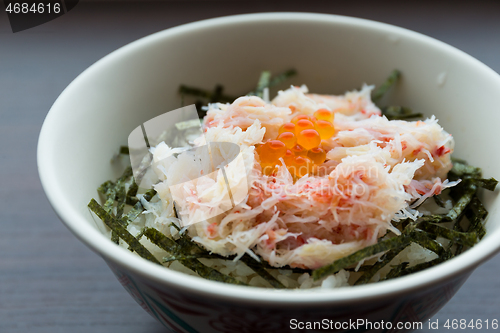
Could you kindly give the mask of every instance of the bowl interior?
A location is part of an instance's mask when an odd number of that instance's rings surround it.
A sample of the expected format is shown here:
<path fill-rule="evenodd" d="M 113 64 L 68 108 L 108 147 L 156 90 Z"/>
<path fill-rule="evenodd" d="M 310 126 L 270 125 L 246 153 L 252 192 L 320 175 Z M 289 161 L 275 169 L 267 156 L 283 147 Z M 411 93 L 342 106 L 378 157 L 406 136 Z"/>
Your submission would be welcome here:
<path fill-rule="evenodd" d="M 455 155 L 481 167 L 486 176 L 500 178 L 500 156 L 492 150 L 497 134 L 496 124 L 500 122 L 500 77 L 484 65 L 454 48 L 419 34 L 384 24 L 358 19 L 328 15 L 277 13 L 248 15 L 208 20 L 160 32 L 128 45 L 102 59 L 83 73 L 63 92 L 50 111 L 44 124 L 39 141 L 38 160 L 41 179 L 45 190 L 58 215 L 76 235 L 106 258 L 124 265 L 128 262 L 137 267 L 138 258 L 125 250 L 119 249 L 101 235 L 103 227 L 101 222 L 94 219 L 86 207 L 90 199 L 97 196 L 96 188 L 105 180 L 115 178 L 119 173 L 109 162 L 120 146 L 126 144 L 128 135 L 135 127 L 160 114 L 180 107 L 179 85 L 184 84 L 211 89 L 218 83 L 224 84 L 226 94 L 237 95 L 244 94 L 255 86 L 261 71 L 265 69 L 278 73 L 293 67 L 300 73 L 286 84 L 306 84 L 311 92 L 337 94 L 360 87 L 362 83 L 380 84 L 395 67 L 403 72 L 402 80 L 384 102 L 408 106 L 428 116 L 435 115 L 446 130 L 454 135 L 456 143 Z M 487 224 L 488 235 L 479 245 L 463 255 L 463 260 L 449 262 L 434 268 L 433 278 L 423 271 L 419 281 L 408 276 L 405 288 L 432 281 L 471 267 L 494 253 L 498 247 L 491 238 L 499 234 L 498 203 L 493 193 L 485 193 L 484 200 L 490 214 Z M 179 277 L 178 273 L 170 272 L 159 277 L 159 270 L 144 262 L 146 274 L 170 283 Z M 399 282 L 395 280 L 388 288 L 394 288 Z"/>

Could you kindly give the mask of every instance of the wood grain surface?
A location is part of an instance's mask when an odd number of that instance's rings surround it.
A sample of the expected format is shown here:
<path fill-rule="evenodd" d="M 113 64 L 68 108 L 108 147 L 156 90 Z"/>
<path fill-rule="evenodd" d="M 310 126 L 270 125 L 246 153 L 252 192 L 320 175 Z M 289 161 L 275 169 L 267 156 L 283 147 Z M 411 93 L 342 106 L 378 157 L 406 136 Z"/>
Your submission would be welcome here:
<path fill-rule="evenodd" d="M 41 188 L 36 167 L 36 145 L 42 122 L 53 102 L 68 84 L 87 67 L 110 52 L 143 36 L 177 25 L 202 19 L 232 14 L 271 11 L 301 11 L 331 13 L 367 18 L 401 26 L 429 35 L 459 48 L 484 62 L 496 71 L 500 73 L 500 1 L 452 2 L 429 1 L 410 4 L 404 1 L 386 2 L 373 1 L 333 2 L 304 1 L 300 2 L 244 1 L 125 2 L 114 1 L 110 3 L 81 1 L 72 11 L 53 21 L 29 30 L 12 34 L 2 5 L 0 16 L 0 289 L 0 333 L 33 332 L 39 333 L 84 332 L 156 333 L 165 331 L 156 321 L 140 308 L 118 283 L 102 259 L 87 248 L 66 229 L 53 212 Z M 447 319 L 500 319 L 500 256 L 496 256 L 476 270 L 458 293 L 434 318 L 443 323 Z M 437 332 L 425 328 L 422 332 Z"/>

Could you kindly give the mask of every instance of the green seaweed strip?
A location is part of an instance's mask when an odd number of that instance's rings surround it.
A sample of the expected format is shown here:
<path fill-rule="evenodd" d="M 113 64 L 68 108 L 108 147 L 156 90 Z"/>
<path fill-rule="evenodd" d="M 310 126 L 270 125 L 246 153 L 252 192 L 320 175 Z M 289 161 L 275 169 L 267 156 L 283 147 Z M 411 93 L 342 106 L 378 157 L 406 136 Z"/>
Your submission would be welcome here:
<path fill-rule="evenodd" d="M 118 233 L 113 230 L 111 234 L 111 236 L 110 240 L 114 243 L 118 245 L 119 243 L 119 238 L 120 240 Z"/>
<path fill-rule="evenodd" d="M 477 236 L 475 232 L 470 232 L 466 233 L 460 232 L 443 227 L 433 223 L 420 223 L 418 227 L 424 231 L 428 232 L 447 239 L 452 241 L 455 243 L 459 243 L 468 246 L 472 246 L 477 243 Z"/>
<path fill-rule="evenodd" d="M 195 87 L 184 85 L 179 86 L 179 92 L 181 96 L 182 105 L 184 105 L 184 96 L 189 95 L 208 100 L 211 103 L 219 102 L 222 103 L 231 103 L 237 98 L 223 94 L 223 86 L 217 84 L 213 92 Z M 264 88 L 277 85 L 296 74 L 295 69 L 290 69 L 281 74 L 271 78 L 270 73 L 266 71 L 262 73 L 257 89 L 248 95 L 257 95 L 261 97 Z M 203 101 L 198 99 L 195 103 L 199 118 L 201 119 L 205 117 L 206 111 L 202 110 Z"/>
<path fill-rule="evenodd" d="M 490 179 L 475 179 L 475 182 L 477 186 L 484 188 L 490 191 L 494 191 L 498 183 L 498 181 L 497 180 L 493 178 L 488 178 Z"/>
<path fill-rule="evenodd" d="M 182 94 L 190 95 L 203 98 L 210 100 L 212 99 L 213 95 L 213 93 L 199 88 L 183 85 L 182 84 L 179 88 L 179 92 Z M 218 102 L 231 102 L 235 100 L 236 98 L 221 93 Z"/>
<path fill-rule="evenodd" d="M 123 213 L 125 207 L 126 201 L 126 193 L 124 185 L 123 187 L 120 187 L 117 191 L 116 197 L 117 205 L 117 209 L 116 218 L 119 219 L 120 219 Z"/>
<path fill-rule="evenodd" d="M 280 289 L 286 288 L 280 281 L 275 278 L 264 268 L 262 264 L 249 256 L 243 256 L 241 259 L 244 263 L 256 273 L 263 278 L 268 282 L 275 288 Z"/>
<path fill-rule="evenodd" d="M 268 71 L 263 71 L 260 76 L 257 86 L 256 90 L 251 94 L 253 94 L 261 98 L 263 97 L 263 93 L 264 89 L 269 87 L 271 75 L 272 74 Z"/>
<path fill-rule="evenodd" d="M 422 118 L 424 114 L 420 113 L 413 113 L 413 112 L 410 108 L 401 106 L 389 106 L 381 109 L 383 115 L 387 117 L 390 120 L 402 120 L 414 118 Z"/>
<path fill-rule="evenodd" d="M 129 147 L 127 146 L 121 146 L 119 152 L 121 154 L 125 155 L 129 155 Z"/>
<path fill-rule="evenodd" d="M 137 195 L 138 189 L 138 184 L 134 181 L 133 181 L 128 190 L 126 196 L 129 197 L 135 197 Z"/>
<path fill-rule="evenodd" d="M 272 78 L 271 79 L 269 83 L 269 87 L 272 87 L 277 85 L 296 75 L 297 73 L 298 72 L 294 69 L 289 69 L 283 73 L 276 76 Z"/>
<path fill-rule="evenodd" d="M 206 115 L 207 113 L 208 112 L 202 109 L 203 105 L 203 102 L 201 100 L 197 100 L 195 103 L 195 107 L 197 111 L 198 117 L 199 119 L 203 119 Z"/>
<path fill-rule="evenodd" d="M 144 208 L 142 204 L 138 198 L 135 198 L 135 203 L 133 207 L 128 213 L 125 217 L 126 219 L 125 225 L 126 223 L 127 225 L 129 221 L 134 221 L 144 210 Z M 156 193 L 156 192 L 153 188 L 145 193 L 144 192 L 143 196 L 145 200 L 149 201 L 153 198 Z"/>
<path fill-rule="evenodd" d="M 126 204 L 130 206 L 132 206 L 136 205 L 139 201 L 139 199 L 135 196 L 128 196 L 127 194 L 126 199 Z"/>
<path fill-rule="evenodd" d="M 213 257 L 208 255 L 195 254 L 189 255 L 184 255 L 180 254 L 178 255 L 173 255 L 169 257 L 165 257 L 163 258 L 163 262 L 166 263 L 175 261 L 179 261 L 193 259 L 201 258 L 205 258 L 209 259 Z"/>
<path fill-rule="evenodd" d="M 114 188 L 115 184 L 115 183 L 109 180 L 99 186 L 97 190 L 98 192 L 104 195 L 108 192 L 110 188 Z"/>
<path fill-rule="evenodd" d="M 262 93 L 265 88 L 270 88 L 279 84 L 280 84 L 298 73 L 295 69 L 289 69 L 283 73 L 271 78 L 271 75 L 269 71 L 263 71 L 261 74 L 256 90 L 252 91 L 247 95 L 256 95 L 262 98 Z"/>
<path fill-rule="evenodd" d="M 378 271 L 384 267 L 398 255 L 403 249 L 404 248 L 398 248 L 400 249 L 390 250 L 384 254 L 385 255 L 381 258 L 382 260 L 369 267 L 363 274 L 354 284 L 355 285 L 360 285 L 368 283 Z"/>
<path fill-rule="evenodd" d="M 197 244 L 190 239 L 185 233 L 181 237 L 174 241 L 180 249 L 179 253 L 186 253 L 205 254 L 209 254 L 209 252 L 203 249 Z M 224 257 L 220 256 L 221 259 L 224 259 Z"/>
<path fill-rule="evenodd" d="M 106 199 L 106 200 L 103 206 L 106 211 L 106 212 L 111 213 L 114 206 L 116 194 L 116 188 L 117 190 L 116 184 L 114 187 L 108 188 L 107 192 L 105 193 Z"/>
<path fill-rule="evenodd" d="M 469 219 L 470 223 L 469 231 L 473 233 L 477 234 L 478 239 L 480 240 L 485 236 L 486 232 L 486 231 L 483 224 L 483 220 L 476 215 L 474 214 L 472 210 L 468 209 L 465 214 L 468 219 Z"/>
<path fill-rule="evenodd" d="M 443 219 L 447 218 L 446 217 L 446 215 L 440 215 L 435 214 L 431 215 L 428 215 L 418 218 L 417 223 L 428 222 L 432 222 L 436 223 L 443 222 Z M 401 231 L 406 229 L 405 228 L 410 224 L 414 224 L 415 223 L 412 219 L 408 218 L 398 222 L 394 222 L 395 225 L 399 226 Z"/>
<path fill-rule="evenodd" d="M 484 219 L 487 217 L 488 213 L 478 198 L 474 196 L 468 208 L 465 213 L 466 216 L 470 222 L 469 230 L 476 233 L 479 239 L 482 239 L 486 233 L 483 223 Z"/>
<path fill-rule="evenodd" d="M 405 269 L 406 269 L 409 264 L 409 262 L 402 262 L 402 263 L 395 266 L 393 266 L 393 267 L 385 277 L 383 280 L 387 280 L 395 278 L 401 276 L 401 272 Z"/>
<path fill-rule="evenodd" d="M 246 285 L 246 284 L 234 278 L 221 273 L 216 270 L 206 266 L 200 262 L 196 259 L 182 259 L 178 261 L 180 261 L 183 265 L 199 274 L 202 277 L 210 280 L 229 283 L 240 285 Z M 162 233 L 155 229 L 149 228 L 145 228 L 144 234 L 149 240 L 158 246 L 166 251 L 171 253 L 175 256 L 181 254 L 182 249 L 176 242 L 162 234 Z"/>
<path fill-rule="evenodd" d="M 144 208 L 140 202 L 137 202 L 131 210 L 125 216 L 128 221 L 134 221 L 144 210 Z"/>
<path fill-rule="evenodd" d="M 235 278 L 229 276 L 221 273 L 214 269 L 206 266 L 196 259 L 180 260 L 183 265 L 188 265 L 187 267 L 195 271 L 202 277 L 210 280 L 228 283 L 239 285 L 248 285 L 240 281 Z"/>
<path fill-rule="evenodd" d="M 454 223 L 453 230 L 460 232 L 465 232 L 465 231 L 461 225 L 461 223 L 462 219 L 459 219 Z"/>
<path fill-rule="evenodd" d="M 115 184 L 111 181 L 109 181 L 109 180 L 100 185 L 98 189 L 99 192 L 105 195 L 107 199 L 111 199 L 112 202 L 116 199 L 117 191 L 119 188 L 124 187 L 126 182 L 132 175 L 132 169 L 129 165 L 124 171 Z"/>
<path fill-rule="evenodd" d="M 239 259 L 243 262 L 256 273 L 268 282 L 275 288 L 279 289 L 286 288 L 282 283 L 271 275 L 265 268 L 276 269 L 276 268 L 269 265 L 265 265 L 263 261 L 258 262 L 247 254 L 245 254 Z M 184 248 L 183 253 L 195 252 L 194 256 L 195 255 L 204 258 L 217 258 L 225 260 L 234 260 L 230 257 L 224 257 L 216 254 L 210 253 L 202 248 L 191 240 L 185 235 L 183 235 L 175 242 L 182 248 Z M 174 225 L 178 230 L 178 227 Z"/>
<path fill-rule="evenodd" d="M 440 194 L 437 194 L 433 196 L 433 198 L 435 202 L 439 207 L 443 208 L 445 207 L 445 203 L 442 198 Z"/>
<path fill-rule="evenodd" d="M 143 234 L 152 242 L 161 248 L 175 256 L 176 255 L 183 255 L 182 251 L 177 243 L 173 240 L 169 238 L 164 235 L 159 231 L 153 228 L 145 228 Z"/>
<path fill-rule="evenodd" d="M 223 91 L 224 89 L 222 85 L 218 84 L 214 89 L 214 92 L 213 92 L 209 102 L 211 103 L 215 103 L 220 101 L 223 95 Z"/>
<path fill-rule="evenodd" d="M 445 261 L 451 258 L 452 256 L 451 252 L 447 252 L 442 255 L 442 256 L 427 262 L 421 263 L 414 266 L 408 267 L 404 269 L 400 272 L 399 276 L 403 276 L 418 272 L 428 268 L 432 267 Z"/>
<path fill-rule="evenodd" d="M 447 213 L 443 219 L 443 221 L 452 221 L 457 219 L 464 211 L 467 206 L 471 201 L 477 190 L 477 186 L 471 182 L 466 185 L 462 195 L 457 201 L 450 211 Z"/>
<path fill-rule="evenodd" d="M 290 270 L 294 273 L 300 273 L 298 274 L 308 273 L 312 273 L 312 269 L 293 268 L 289 266 L 284 266 L 279 268 L 279 269 L 284 270 Z M 259 264 L 264 268 L 267 269 L 277 269 L 277 268 L 270 265 L 266 262 L 262 260 Z M 250 257 L 247 253 L 242 258 L 242 260 L 246 263 L 247 260 L 252 260 L 256 262 L 257 263 L 254 258 Z"/>
<path fill-rule="evenodd" d="M 438 223 L 444 221 L 442 220 L 446 218 L 446 215 L 442 215 L 432 214 L 433 215 L 429 215 L 421 217 L 418 220 L 419 223 L 424 222 L 431 222 Z"/>
<path fill-rule="evenodd" d="M 143 196 L 145 200 L 149 201 L 156 195 L 156 191 L 153 189 L 149 189 L 151 190 L 146 191 Z"/>
<path fill-rule="evenodd" d="M 445 249 L 438 243 L 434 240 L 429 237 L 426 232 L 422 231 L 415 230 L 411 235 L 411 241 L 421 246 L 422 247 L 434 252 L 440 256 L 445 252 Z"/>
<path fill-rule="evenodd" d="M 117 233 L 121 239 L 122 239 L 138 254 L 142 257 L 157 264 L 161 265 L 161 263 L 131 234 L 122 226 L 122 223 L 117 220 L 107 212 L 104 209 L 101 205 L 99 205 L 96 200 L 92 198 L 88 206 L 109 228 Z"/>
<path fill-rule="evenodd" d="M 270 283 L 271 286 L 278 289 L 286 288 L 282 283 L 271 275 L 265 268 L 275 269 L 277 268 L 267 265 L 265 265 L 263 261 L 258 262 L 253 258 L 246 254 L 239 259 L 243 262 L 257 274 Z M 231 260 L 234 258 L 228 257 L 224 257 L 216 254 L 210 253 L 202 248 L 191 240 L 185 235 L 183 235 L 175 242 L 182 248 L 184 248 L 183 252 L 195 252 L 195 256 L 203 258 L 216 258 L 226 260 Z"/>
<path fill-rule="evenodd" d="M 456 255 L 460 254 L 462 251 L 464 247 L 461 243 L 456 243 L 455 241 L 451 241 L 448 247 L 448 252 L 451 252 L 452 247 L 455 246 L 455 250 L 453 254 Z M 462 217 L 456 220 L 453 226 L 453 230 L 459 232 L 464 232 L 466 231 L 462 228 L 461 223 L 463 218 L 463 214 Z M 469 210 L 470 204 L 466 211 L 466 212 Z"/>
<path fill-rule="evenodd" d="M 101 185 L 98 189 L 99 192 L 104 193 L 106 200 L 103 207 L 107 213 L 111 214 L 116 200 L 118 201 L 117 206 L 117 211 L 118 219 L 120 218 L 124 208 L 125 204 L 125 183 L 132 175 L 132 167 L 127 167 L 124 171 L 122 175 L 115 184 L 113 182 L 107 181 Z M 115 244 L 119 244 L 119 237 L 113 229 L 111 239 Z"/>
<path fill-rule="evenodd" d="M 340 270 L 355 264 L 361 260 L 366 258 L 388 250 L 393 250 L 405 247 L 410 243 L 409 235 L 402 234 L 401 236 L 388 239 L 362 249 L 357 251 L 352 254 L 337 260 L 331 264 L 324 266 L 313 271 L 312 274 L 314 280 L 318 280 L 332 274 L 336 273 Z"/>
<path fill-rule="evenodd" d="M 482 173 L 482 169 L 472 166 L 468 165 L 464 163 L 460 160 L 453 159 L 452 161 L 453 165 L 451 170 L 448 172 L 459 178 L 460 177 L 468 176 L 470 177 L 477 178 L 481 177 Z"/>
<path fill-rule="evenodd" d="M 400 76 L 401 75 L 400 71 L 396 69 L 397 70 L 393 70 L 389 76 L 383 84 L 373 92 L 372 96 L 372 100 L 375 104 L 376 103 L 382 98 L 389 89 L 390 87 L 394 85 Z"/>
<path fill-rule="evenodd" d="M 126 167 L 121 177 L 117 180 L 117 184 L 122 184 L 126 182 L 129 178 L 133 176 L 133 173 L 132 168 L 133 167 L 130 166 Z"/>
<path fill-rule="evenodd" d="M 175 224 L 176 223 L 171 222 L 169 226 L 175 227 L 174 228 L 178 231 L 182 230 L 180 228 L 180 227 Z M 176 208 L 175 210 L 175 205 L 173 205 L 173 209 L 176 216 L 177 218 Z"/>
<path fill-rule="evenodd" d="M 474 196 L 471 201 L 469 208 L 473 209 L 476 213 L 478 217 L 482 220 L 486 218 L 488 214 L 488 212 L 482 203 L 477 197 L 478 196 Z"/>

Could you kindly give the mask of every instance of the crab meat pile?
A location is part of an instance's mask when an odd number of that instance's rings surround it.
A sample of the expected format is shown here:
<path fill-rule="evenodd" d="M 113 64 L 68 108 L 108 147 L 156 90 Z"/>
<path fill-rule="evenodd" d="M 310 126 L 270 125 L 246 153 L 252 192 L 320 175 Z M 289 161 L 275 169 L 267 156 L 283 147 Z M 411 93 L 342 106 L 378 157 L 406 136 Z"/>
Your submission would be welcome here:
<path fill-rule="evenodd" d="M 309 94 L 306 86 L 280 91 L 271 103 L 255 96 L 240 97 L 231 104 L 210 103 L 204 122 L 204 138 L 198 142 L 229 142 L 239 145 L 246 172 L 227 172 L 230 184 L 245 184 L 247 191 L 245 197 L 230 210 L 189 226 L 187 231 L 193 240 L 210 251 L 224 256 L 249 254 L 263 259 L 275 267 L 286 266 L 315 269 L 375 243 L 389 231 L 400 233 L 390 222 L 408 218 L 416 219 L 420 213 L 414 208 L 427 198 L 440 193 L 444 188 L 454 185 L 445 179 L 452 165 L 450 159 L 454 144 L 452 136 L 443 130 L 434 117 L 421 121 L 388 120 L 370 98 L 372 86 L 365 86 L 359 91 L 349 92 L 341 96 Z M 321 147 L 327 152 L 326 161 L 309 174 L 299 179 L 293 178 L 282 161 L 276 172 L 269 176 L 263 175 L 256 146 L 276 137 L 281 126 L 299 114 L 311 115 L 321 108 L 334 112 L 335 136 L 321 142 Z M 203 174 L 205 166 L 200 162 L 180 154 L 176 161 L 156 170 L 162 181 L 154 186 L 166 207 L 175 200 L 190 203 L 182 207 L 186 210 L 213 209 L 218 205 L 224 184 L 219 178 L 211 182 L 201 181 L 190 188 L 183 198 L 172 198 L 166 179 L 188 173 Z M 152 149 L 155 162 L 161 164 L 161 159 L 174 151 L 163 143 Z"/>

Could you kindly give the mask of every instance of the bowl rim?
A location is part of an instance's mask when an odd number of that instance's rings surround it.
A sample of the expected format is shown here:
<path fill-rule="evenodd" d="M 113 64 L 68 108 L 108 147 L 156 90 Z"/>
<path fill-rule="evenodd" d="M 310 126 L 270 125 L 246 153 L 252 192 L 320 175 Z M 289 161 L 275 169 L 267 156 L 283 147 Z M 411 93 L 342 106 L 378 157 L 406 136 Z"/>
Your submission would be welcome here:
<path fill-rule="evenodd" d="M 429 269 L 393 280 L 358 286 L 328 290 L 275 290 L 262 288 L 231 285 L 207 280 L 164 268 L 145 260 L 125 249 L 114 244 L 97 230 L 89 224 L 88 220 L 72 209 L 62 191 L 57 185 L 57 177 L 51 165 L 52 161 L 43 157 L 50 149 L 56 133 L 58 117 L 63 111 L 59 106 L 87 77 L 91 77 L 116 59 L 134 50 L 189 32 L 215 27 L 228 26 L 241 23 L 250 24 L 258 24 L 264 22 L 288 21 L 302 23 L 326 24 L 331 23 L 376 30 L 419 41 L 463 59 L 483 75 L 495 80 L 500 84 L 500 75 L 478 60 L 458 49 L 428 36 L 400 27 L 365 19 L 329 14 L 285 12 L 274 12 L 225 16 L 184 24 L 149 35 L 119 48 L 96 62 L 74 79 L 56 100 L 47 115 L 40 133 L 37 150 L 37 163 L 41 183 L 51 205 L 60 219 L 75 236 L 100 255 L 112 266 L 122 267 L 145 280 L 149 280 L 164 286 L 198 296 L 234 302 L 286 306 L 315 306 L 323 304 L 357 303 L 369 300 L 386 298 L 421 290 L 463 277 L 500 250 L 500 243 L 494 239 L 500 236 L 500 228 L 487 236 L 471 249 L 461 255 Z"/>

